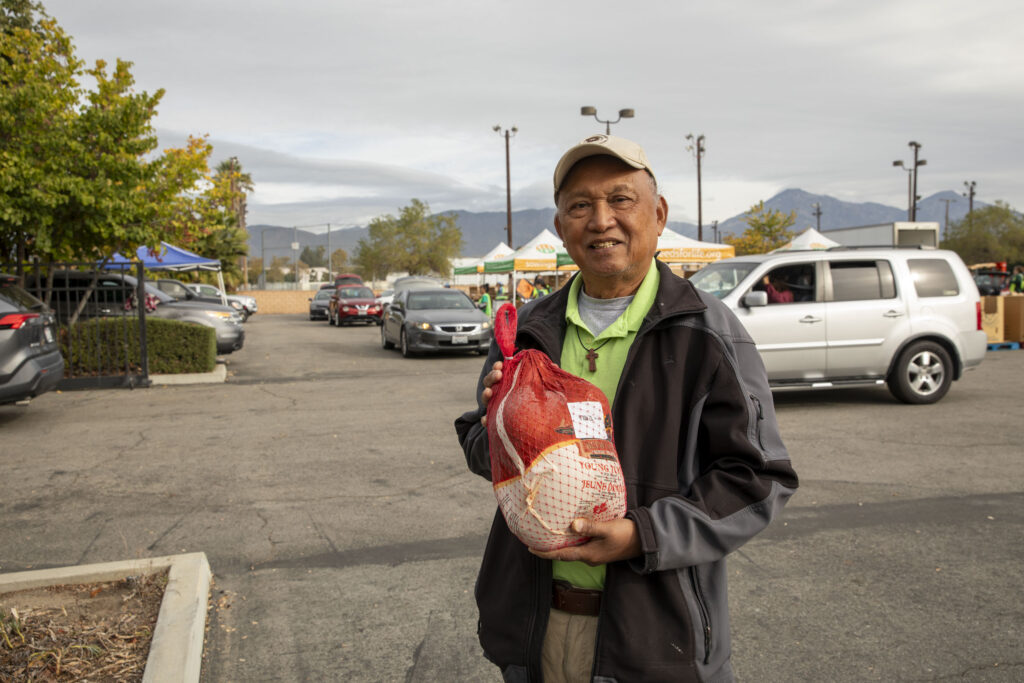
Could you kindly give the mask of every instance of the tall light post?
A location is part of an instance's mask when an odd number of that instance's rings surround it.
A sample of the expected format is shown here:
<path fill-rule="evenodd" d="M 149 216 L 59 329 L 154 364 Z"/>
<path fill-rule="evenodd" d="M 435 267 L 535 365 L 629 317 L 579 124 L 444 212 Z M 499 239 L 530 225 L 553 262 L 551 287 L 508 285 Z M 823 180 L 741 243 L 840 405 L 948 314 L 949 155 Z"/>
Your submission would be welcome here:
<path fill-rule="evenodd" d="M 632 109 L 620 109 L 618 113 L 619 117 L 614 120 L 603 120 L 598 118 L 596 108 L 592 106 L 581 106 L 581 116 L 592 116 L 600 123 L 604 123 L 606 126 L 606 134 L 610 135 L 610 125 L 618 122 L 624 118 L 633 118 L 636 112 Z"/>
<path fill-rule="evenodd" d="M 942 239 L 945 240 L 947 236 L 948 229 L 949 215 L 949 203 L 957 201 L 952 198 L 943 198 L 942 200 L 945 204 L 945 218 L 943 226 L 942 235 Z"/>
<path fill-rule="evenodd" d="M 711 226 L 715 242 L 718 243 L 719 241 L 718 220 L 713 220 Z"/>
<path fill-rule="evenodd" d="M 902 168 L 908 172 L 908 221 L 915 221 L 916 217 L 917 203 L 920 198 L 917 193 L 917 169 L 927 164 L 926 160 L 918 158 L 919 152 L 922 145 L 912 140 L 909 145 L 913 150 L 913 164 L 909 169 L 905 166 L 903 161 L 893 161 L 893 166 Z"/>
<path fill-rule="evenodd" d="M 509 141 L 519 130 L 514 126 L 510 129 L 502 129 L 501 125 L 495 125 L 492 129 L 499 134 L 499 136 L 503 135 L 505 140 L 506 181 L 507 217 L 507 243 L 510 249 L 515 249 L 512 240 L 512 221 L 510 191 L 510 152 Z"/>
<path fill-rule="evenodd" d="M 691 142 L 687 149 L 695 154 L 697 169 L 698 229 L 698 240 L 702 240 L 702 208 L 701 185 L 701 174 L 702 158 L 705 152 L 705 137 L 702 133 L 695 137 L 691 134 L 687 134 L 685 138 Z"/>
<path fill-rule="evenodd" d="M 816 202 L 811 205 L 814 210 L 812 213 L 816 218 L 816 230 L 820 232 L 821 226 L 821 218 L 822 212 L 820 204 Z"/>
<path fill-rule="evenodd" d="M 908 220 L 912 220 L 912 208 L 914 202 L 912 196 L 912 169 L 905 167 L 903 160 L 897 160 L 892 162 L 893 167 L 898 167 L 906 171 L 908 175 Z"/>

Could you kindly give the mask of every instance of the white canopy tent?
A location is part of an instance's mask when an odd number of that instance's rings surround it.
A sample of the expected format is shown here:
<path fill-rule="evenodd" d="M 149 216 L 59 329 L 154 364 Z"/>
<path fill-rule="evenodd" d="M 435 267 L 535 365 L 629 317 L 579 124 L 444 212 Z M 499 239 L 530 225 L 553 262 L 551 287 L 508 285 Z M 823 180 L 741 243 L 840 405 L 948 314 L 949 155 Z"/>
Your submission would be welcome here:
<path fill-rule="evenodd" d="M 814 228 L 809 228 L 785 245 L 775 249 L 771 253 L 787 251 L 810 250 L 822 250 L 840 246 L 841 244 L 825 236 Z"/>
<path fill-rule="evenodd" d="M 658 241 L 658 259 L 666 263 L 680 264 L 699 263 L 704 264 L 735 256 L 735 248 L 729 245 L 700 241 L 684 236 L 665 227 Z"/>

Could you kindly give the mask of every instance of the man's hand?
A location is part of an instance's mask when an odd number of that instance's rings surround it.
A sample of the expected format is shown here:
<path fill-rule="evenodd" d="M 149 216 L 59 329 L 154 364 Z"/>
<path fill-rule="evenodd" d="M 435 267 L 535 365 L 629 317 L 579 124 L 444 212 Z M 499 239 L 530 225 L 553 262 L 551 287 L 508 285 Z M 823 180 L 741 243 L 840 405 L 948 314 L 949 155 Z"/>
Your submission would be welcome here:
<path fill-rule="evenodd" d="M 592 566 L 638 557 L 642 551 L 639 534 L 633 521 L 625 518 L 602 522 L 579 518 L 572 523 L 572 531 L 592 538 L 584 544 L 552 551 L 528 550 L 535 555 L 546 559 L 568 561 L 581 561 Z"/>
<path fill-rule="evenodd" d="M 493 394 L 491 387 L 501 379 L 502 375 L 501 371 L 502 365 L 502 361 L 496 361 L 492 367 L 492 371 L 485 376 L 483 381 L 484 389 L 481 395 L 481 400 L 486 413 L 487 405 Z M 486 414 L 481 418 L 481 424 L 486 428 L 487 420 Z"/>

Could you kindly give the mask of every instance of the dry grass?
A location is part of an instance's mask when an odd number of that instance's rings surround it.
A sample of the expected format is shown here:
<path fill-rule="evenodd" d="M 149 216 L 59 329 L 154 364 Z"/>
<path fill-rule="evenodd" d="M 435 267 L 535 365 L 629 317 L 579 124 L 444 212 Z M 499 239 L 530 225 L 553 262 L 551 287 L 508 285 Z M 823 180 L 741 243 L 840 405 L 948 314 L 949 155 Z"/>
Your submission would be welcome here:
<path fill-rule="evenodd" d="M 167 578 L 167 572 L 100 583 L 55 586 L 21 591 L 0 595 L 0 683 L 96 681 L 124 682 L 141 681 Z"/>

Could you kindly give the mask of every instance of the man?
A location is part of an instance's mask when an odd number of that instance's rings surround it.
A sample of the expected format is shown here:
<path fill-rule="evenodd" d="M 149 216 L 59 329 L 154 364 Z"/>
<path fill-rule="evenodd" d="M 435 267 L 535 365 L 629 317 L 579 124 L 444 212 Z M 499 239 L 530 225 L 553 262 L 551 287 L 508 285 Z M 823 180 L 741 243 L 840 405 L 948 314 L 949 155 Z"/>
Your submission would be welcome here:
<path fill-rule="evenodd" d="M 564 369 L 596 384 L 610 399 L 616 445 L 627 485 L 627 517 L 607 523 L 575 520 L 574 530 L 592 538 L 588 543 L 552 552 L 531 551 L 512 535 L 499 511 L 495 515 L 475 591 L 480 614 L 478 631 L 485 655 L 501 668 L 506 681 L 732 681 L 726 591 L 725 557 L 766 526 L 797 487 L 797 479 L 778 431 L 764 368 L 751 339 L 730 311 L 715 298 L 702 293 L 653 258 L 668 212 L 643 149 L 629 140 L 597 134 L 567 151 L 554 170 L 555 226 L 580 272 L 567 286 L 521 310 L 516 347 L 540 349 Z M 485 408 L 502 370 L 497 345 L 493 345 L 478 385 L 478 408 L 459 417 L 455 425 L 471 471 L 490 478 Z"/>
<path fill-rule="evenodd" d="M 483 291 L 478 301 L 478 306 L 488 317 L 492 317 L 492 303 L 489 283 L 483 283 Z"/>
<path fill-rule="evenodd" d="M 1024 293 L 1024 266 L 1018 265 L 1013 268 L 1013 274 L 1009 286 L 1009 292 L 1015 294 Z"/>

